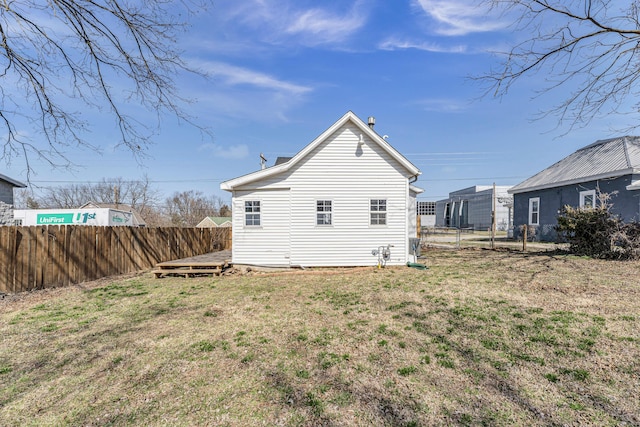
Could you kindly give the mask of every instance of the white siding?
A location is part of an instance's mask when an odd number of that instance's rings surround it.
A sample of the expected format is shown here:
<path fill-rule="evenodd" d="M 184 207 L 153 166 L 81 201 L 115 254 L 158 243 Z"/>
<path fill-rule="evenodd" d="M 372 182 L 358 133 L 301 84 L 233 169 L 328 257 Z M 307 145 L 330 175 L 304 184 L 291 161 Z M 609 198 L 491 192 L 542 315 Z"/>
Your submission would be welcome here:
<path fill-rule="evenodd" d="M 259 191 L 236 191 L 233 197 L 232 259 L 235 264 L 247 264 L 271 266 L 290 266 L 290 243 L 289 238 L 290 212 L 290 191 L 286 189 L 272 189 Z M 244 207 L 245 201 L 260 201 L 261 226 L 245 226 L 245 211 Z"/>
<path fill-rule="evenodd" d="M 349 123 L 338 130 L 289 171 L 251 184 L 248 188 L 235 192 L 234 203 L 233 262 L 266 265 L 281 264 L 283 254 L 289 250 L 290 265 L 313 266 L 339 266 L 376 265 L 378 259 L 370 252 L 380 246 L 392 245 L 390 265 L 399 265 L 407 263 L 408 237 L 415 236 L 415 214 L 410 224 L 408 212 L 415 213 L 415 206 L 409 200 L 408 176 L 406 170 L 377 144 L 364 135 L 364 143 L 359 145 L 360 131 L 356 126 Z M 248 228 L 243 226 L 244 200 L 262 200 L 264 208 L 261 228 Z M 370 226 L 370 199 L 387 199 L 387 224 L 383 226 Z M 316 226 L 316 200 L 332 200 L 332 224 L 328 226 Z M 271 191 L 289 187 L 288 201 L 284 191 Z M 280 208 L 266 210 L 272 203 Z M 291 208 L 282 206 L 289 201 Z M 408 236 L 410 229 L 414 234 Z"/>

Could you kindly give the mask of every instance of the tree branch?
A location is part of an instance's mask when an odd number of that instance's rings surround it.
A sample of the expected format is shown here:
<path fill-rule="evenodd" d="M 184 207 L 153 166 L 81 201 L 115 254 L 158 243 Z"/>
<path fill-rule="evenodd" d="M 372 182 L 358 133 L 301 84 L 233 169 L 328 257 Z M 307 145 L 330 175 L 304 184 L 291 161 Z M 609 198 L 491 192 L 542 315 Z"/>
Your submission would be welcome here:
<path fill-rule="evenodd" d="M 638 77 L 638 57 L 640 42 L 640 26 L 638 20 L 638 0 L 633 1 L 621 15 L 612 10 L 615 5 L 605 0 L 572 0 L 568 1 L 528 0 L 495 0 L 492 4 L 508 12 L 518 14 L 515 23 L 518 33 L 533 34 L 505 53 L 499 70 L 477 77 L 488 85 L 487 92 L 497 97 L 506 95 L 511 86 L 525 76 L 544 71 L 548 85 L 540 93 L 568 89 L 569 93 L 562 102 L 542 115 L 558 114 L 558 125 L 569 123 L 569 131 L 576 126 L 584 126 L 596 117 L 613 112 L 623 113 L 630 96 L 635 98 L 639 94 L 636 85 Z M 630 112 L 637 113 L 635 105 Z"/>
<path fill-rule="evenodd" d="M 180 52 L 176 50 L 176 32 L 185 28 L 184 24 L 174 20 L 175 14 L 184 11 L 190 12 L 197 0 L 158 0 L 141 2 L 122 0 L 23 0 L 19 2 L 5 2 L 0 9 L 0 88 L 0 127 L 4 127 L 4 144 L 1 158 L 8 163 L 14 158 L 23 158 L 31 172 L 29 157 L 34 155 L 57 166 L 69 167 L 71 163 L 63 149 L 71 145 L 97 150 L 96 146 L 83 138 L 90 125 L 83 119 L 82 111 L 71 111 L 68 106 L 80 102 L 91 108 L 108 111 L 119 129 L 120 141 L 136 158 L 142 157 L 151 141 L 152 128 L 126 113 L 128 106 L 141 107 L 158 113 L 158 127 L 163 113 L 167 113 L 206 132 L 205 128 L 196 124 L 184 111 L 183 105 L 189 101 L 180 96 L 173 79 L 180 72 L 196 73 L 180 59 Z M 30 130 L 37 130 L 44 138 L 44 142 L 26 138 L 25 119 L 30 123 Z M 129 86 L 127 93 L 113 82 L 121 76 Z M 23 89 L 20 97 L 12 92 L 9 97 L 9 88 Z"/>

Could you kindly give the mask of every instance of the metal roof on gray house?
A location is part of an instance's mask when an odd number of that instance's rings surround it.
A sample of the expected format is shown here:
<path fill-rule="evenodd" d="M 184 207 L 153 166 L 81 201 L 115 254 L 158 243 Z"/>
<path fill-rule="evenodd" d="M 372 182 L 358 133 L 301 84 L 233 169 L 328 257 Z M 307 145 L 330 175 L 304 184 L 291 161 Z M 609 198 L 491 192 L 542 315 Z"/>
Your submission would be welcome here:
<path fill-rule="evenodd" d="M 28 186 L 27 185 L 23 183 L 13 179 L 5 175 L 1 174 L 0 175 L 0 180 L 4 181 L 10 184 L 15 187 L 21 188 L 25 188 Z"/>
<path fill-rule="evenodd" d="M 640 136 L 624 136 L 610 139 L 601 140 L 582 148 L 510 189 L 509 193 L 519 193 L 601 179 L 621 176 L 640 172 Z"/>

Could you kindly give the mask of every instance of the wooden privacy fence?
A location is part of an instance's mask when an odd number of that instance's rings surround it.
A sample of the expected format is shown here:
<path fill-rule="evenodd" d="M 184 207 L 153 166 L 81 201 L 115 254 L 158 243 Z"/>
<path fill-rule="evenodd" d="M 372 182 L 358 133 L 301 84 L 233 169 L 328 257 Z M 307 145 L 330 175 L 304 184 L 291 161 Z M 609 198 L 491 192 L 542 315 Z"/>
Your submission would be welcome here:
<path fill-rule="evenodd" d="M 148 269 L 160 262 L 173 260 L 231 248 L 231 228 L 181 228 L 169 227 L 153 228 L 58 225 L 60 226 L 0 227 L 0 292 L 11 293 L 75 284 L 108 276 Z"/>

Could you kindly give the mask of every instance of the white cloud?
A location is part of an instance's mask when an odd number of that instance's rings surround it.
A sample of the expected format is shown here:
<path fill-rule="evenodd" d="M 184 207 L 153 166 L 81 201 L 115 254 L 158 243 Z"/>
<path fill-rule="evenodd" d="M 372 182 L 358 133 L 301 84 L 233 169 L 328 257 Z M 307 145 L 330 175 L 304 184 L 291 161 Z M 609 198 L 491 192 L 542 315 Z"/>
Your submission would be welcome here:
<path fill-rule="evenodd" d="M 343 43 L 366 24 L 368 16 L 368 10 L 362 6 L 364 0 L 357 0 L 345 10 L 341 2 L 334 2 L 340 6 L 304 7 L 300 1 L 282 0 L 245 0 L 241 2 L 234 0 L 218 6 L 219 13 L 223 13 L 226 18 L 225 23 L 234 26 L 226 31 L 240 34 L 248 29 L 250 33 L 257 31 L 261 41 L 275 45 L 286 44 L 294 44 L 308 46 L 327 45 Z"/>
<path fill-rule="evenodd" d="M 448 36 L 460 36 L 472 33 L 493 31 L 504 28 L 507 24 L 501 21 L 485 6 L 480 6 L 478 0 L 413 0 L 415 4 L 419 7 L 439 24 L 435 31 L 438 34 Z"/>
<path fill-rule="evenodd" d="M 192 61 L 192 66 L 206 73 L 211 76 L 210 81 L 203 82 L 193 79 L 184 80 L 188 83 L 183 92 L 186 98 L 197 100 L 193 115 L 197 117 L 214 117 L 220 120 L 224 118 L 235 120 L 244 120 L 264 122 L 279 121 L 288 121 L 290 112 L 306 101 L 307 97 L 314 89 L 309 86 L 297 84 L 265 73 L 221 62 L 201 61 Z"/>
<path fill-rule="evenodd" d="M 427 51 L 437 53 L 467 53 L 467 45 L 443 46 L 436 43 L 428 42 L 417 42 L 395 39 L 397 38 L 390 38 L 380 43 L 378 47 L 382 50 L 387 50 L 391 51 L 396 50 L 400 50 L 413 49 Z"/>
<path fill-rule="evenodd" d="M 302 95 L 311 91 L 312 88 L 296 84 L 281 80 L 267 74 L 224 63 L 216 62 L 199 63 L 199 68 L 211 75 L 216 82 L 225 84 L 231 86 L 246 85 L 255 87 L 293 95 Z"/>
<path fill-rule="evenodd" d="M 205 151 L 210 152 L 216 157 L 227 159 L 240 159 L 247 158 L 249 154 L 249 150 L 247 144 L 239 144 L 227 146 L 223 146 L 219 144 L 212 143 L 208 143 L 200 146 L 199 151 Z"/>
<path fill-rule="evenodd" d="M 426 111 L 446 113 L 458 113 L 463 111 L 469 108 L 469 102 L 465 102 L 458 100 L 454 99 L 440 98 L 435 98 L 433 99 L 424 99 L 416 102 L 416 104 L 422 107 Z"/>
<path fill-rule="evenodd" d="M 312 9 L 296 13 L 288 19 L 292 20 L 287 27 L 286 32 L 293 35 L 302 35 L 306 36 L 306 40 L 316 44 L 342 42 L 354 33 L 358 31 L 366 22 L 366 17 L 360 12 L 359 7 L 355 6 L 346 15 L 342 15 L 322 9 Z"/>

